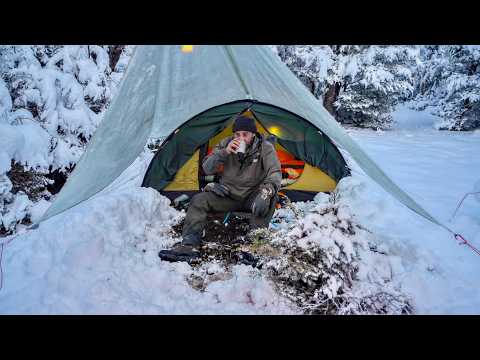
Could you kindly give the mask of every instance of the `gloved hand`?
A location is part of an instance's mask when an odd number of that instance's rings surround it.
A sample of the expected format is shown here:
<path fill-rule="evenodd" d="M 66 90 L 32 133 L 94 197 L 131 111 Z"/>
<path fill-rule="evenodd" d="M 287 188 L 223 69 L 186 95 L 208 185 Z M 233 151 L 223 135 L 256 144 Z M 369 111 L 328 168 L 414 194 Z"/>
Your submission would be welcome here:
<path fill-rule="evenodd" d="M 259 193 L 255 198 L 252 204 L 251 208 L 253 216 L 261 217 L 265 217 L 268 212 L 270 208 L 271 200 L 275 193 L 274 187 L 269 184 L 264 184 L 260 189 Z"/>
<path fill-rule="evenodd" d="M 222 185 L 218 183 L 212 182 L 213 183 L 209 183 L 204 187 L 204 191 L 206 192 L 210 191 L 221 197 L 224 197 L 230 194 L 230 190 L 224 185 Z"/>

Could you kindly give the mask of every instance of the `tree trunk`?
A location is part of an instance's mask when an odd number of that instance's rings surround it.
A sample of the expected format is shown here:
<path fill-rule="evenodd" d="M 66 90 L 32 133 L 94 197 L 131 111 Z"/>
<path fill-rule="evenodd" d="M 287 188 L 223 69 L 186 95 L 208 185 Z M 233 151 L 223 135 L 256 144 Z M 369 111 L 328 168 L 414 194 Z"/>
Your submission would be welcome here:
<path fill-rule="evenodd" d="M 109 58 L 109 63 L 111 71 L 113 72 L 118 61 L 124 48 L 125 48 L 125 45 L 111 45 L 108 50 Z"/>
<path fill-rule="evenodd" d="M 324 96 L 323 104 L 326 109 L 332 116 L 336 117 L 336 110 L 334 106 L 334 104 L 338 97 L 340 91 L 341 85 L 339 82 L 336 82 L 328 85 L 328 88 Z"/>

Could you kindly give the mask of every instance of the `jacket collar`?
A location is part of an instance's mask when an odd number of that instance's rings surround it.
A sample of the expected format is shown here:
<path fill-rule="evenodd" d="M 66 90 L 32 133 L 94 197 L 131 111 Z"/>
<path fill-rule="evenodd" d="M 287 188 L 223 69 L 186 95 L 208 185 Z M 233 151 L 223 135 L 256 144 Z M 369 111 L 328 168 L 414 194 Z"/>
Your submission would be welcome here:
<path fill-rule="evenodd" d="M 248 154 L 248 155 L 256 152 L 260 146 L 261 140 L 261 136 L 263 135 L 257 134 L 256 134 L 252 143 L 247 149 L 246 154 Z"/>

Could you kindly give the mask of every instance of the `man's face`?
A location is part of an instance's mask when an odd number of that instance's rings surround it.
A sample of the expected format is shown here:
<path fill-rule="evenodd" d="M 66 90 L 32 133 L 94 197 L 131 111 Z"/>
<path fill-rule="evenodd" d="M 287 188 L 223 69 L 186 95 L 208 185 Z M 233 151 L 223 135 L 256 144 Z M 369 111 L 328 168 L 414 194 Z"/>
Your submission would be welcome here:
<path fill-rule="evenodd" d="M 252 142 L 254 137 L 254 133 L 247 131 L 238 131 L 234 133 L 234 138 L 237 139 L 242 140 L 247 144 L 245 145 L 250 145 Z"/>

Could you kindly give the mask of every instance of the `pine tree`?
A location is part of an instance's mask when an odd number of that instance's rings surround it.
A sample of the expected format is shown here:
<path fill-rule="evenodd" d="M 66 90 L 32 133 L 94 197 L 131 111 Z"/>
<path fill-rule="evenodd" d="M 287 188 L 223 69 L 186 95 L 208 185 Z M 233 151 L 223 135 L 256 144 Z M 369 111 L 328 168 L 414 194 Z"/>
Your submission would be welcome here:
<path fill-rule="evenodd" d="M 83 152 L 109 104 L 125 68 L 133 48 L 122 45 L 71 45 L 67 46 L 55 45 L 37 45 L 33 46 L 0 46 L 0 127 L 7 145 L 0 148 L 0 233 L 12 232 L 17 224 L 28 219 L 30 207 L 37 201 L 50 198 L 51 194 L 58 192 Z"/>
<path fill-rule="evenodd" d="M 419 49 L 412 46 L 388 46 L 342 45 L 317 46 L 305 45 L 301 46 L 277 46 L 277 52 L 280 57 L 317 98 L 321 99 L 326 109 L 341 123 L 367 127 L 382 128 L 388 127 L 392 119 L 391 112 L 396 104 L 412 96 L 414 90 L 413 81 L 414 69 L 417 62 Z"/>
<path fill-rule="evenodd" d="M 443 121 L 436 126 L 442 130 L 472 130 L 480 127 L 480 46 L 455 45 L 423 46 L 421 53 L 422 63 L 418 71 L 416 92 L 417 108 L 422 109 L 429 108 L 431 112 L 443 118 Z"/>

